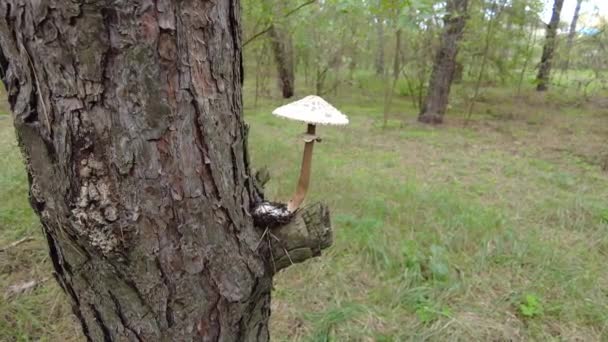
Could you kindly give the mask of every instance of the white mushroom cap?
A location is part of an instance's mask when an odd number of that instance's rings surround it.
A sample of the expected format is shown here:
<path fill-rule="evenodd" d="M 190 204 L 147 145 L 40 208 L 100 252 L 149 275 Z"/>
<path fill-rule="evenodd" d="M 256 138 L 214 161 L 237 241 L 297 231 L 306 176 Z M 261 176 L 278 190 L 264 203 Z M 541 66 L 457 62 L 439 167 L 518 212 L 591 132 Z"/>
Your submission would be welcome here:
<path fill-rule="evenodd" d="M 285 118 L 305 122 L 311 124 L 334 125 L 347 125 L 349 121 L 348 117 L 340 112 L 334 107 L 319 96 L 310 95 L 302 99 L 283 106 L 278 108 L 273 111 L 274 115 Z"/>

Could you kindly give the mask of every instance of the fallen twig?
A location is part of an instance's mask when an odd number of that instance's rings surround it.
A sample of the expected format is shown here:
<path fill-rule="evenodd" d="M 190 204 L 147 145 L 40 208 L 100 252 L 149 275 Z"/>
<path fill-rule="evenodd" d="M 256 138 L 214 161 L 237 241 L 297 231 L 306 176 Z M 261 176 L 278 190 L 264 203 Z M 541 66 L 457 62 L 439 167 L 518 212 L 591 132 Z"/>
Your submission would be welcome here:
<path fill-rule="evenodd" d="M 26 237 L 12 243 L 5 247 L 0 248 L 0 252 L 4 252 L 10 249 L 27 242 L 35 240 L 34 239 L 34 238 L 30 236 L 31 237 Z"/>

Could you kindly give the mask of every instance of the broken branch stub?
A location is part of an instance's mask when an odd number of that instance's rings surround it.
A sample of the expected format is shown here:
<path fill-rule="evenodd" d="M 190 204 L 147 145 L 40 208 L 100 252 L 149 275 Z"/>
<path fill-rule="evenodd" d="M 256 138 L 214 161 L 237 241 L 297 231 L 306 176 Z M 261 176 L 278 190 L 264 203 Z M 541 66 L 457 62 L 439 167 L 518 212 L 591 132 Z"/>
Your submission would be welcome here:
<path fill-rule="evenodd" d="M 275 272 L 294 264 L 303 262 L 311 258 L 321 255 L 321 251 L 331 246 L 333 239 L 329 209 L 325 204 L 319 203 L 300 209 L 293 213 L 288 211 L 285 204 L 264 201 L 256 205 L 252 210 L 252 214 L 255 226 L 264 230 L 258 246 L 264 245 L 269 246 Z"/>
<path fill-rule="evenodd" d="M 270 244 L 276 272 L 293 264 L 304 262 L 308 259 L 322 255 L 321 251 L 331 246 L 333 239 L 329 208 L 325 205 L 321 203 L 317 203 L 310 206 L 298 210 L 288 224 L 271 229 L 269 233 Z"/>

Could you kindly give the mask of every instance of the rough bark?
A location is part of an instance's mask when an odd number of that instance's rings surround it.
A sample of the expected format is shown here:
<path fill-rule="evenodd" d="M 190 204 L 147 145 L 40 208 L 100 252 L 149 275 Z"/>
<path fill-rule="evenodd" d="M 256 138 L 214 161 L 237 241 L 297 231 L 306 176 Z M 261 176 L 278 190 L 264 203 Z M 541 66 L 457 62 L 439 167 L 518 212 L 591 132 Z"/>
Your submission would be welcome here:
<path fill-rule="evenodd" d="M 273 268 L 272 245 L 260 245 L 265 229 L 254 227 L 249 211 L 259 198 L 248 166 L 246 127 L 242 119 L 242 74 L 239 0 L 198 1 L 194 0 L 55 1 L 31 0 L 4 0 L 0 2 L 0 72 L 6 87 L 19 142 L 26 160 L 32 206 L 40 217 L 57 280 L 69 297 L 88 341 L 267 341 Z M 327 246 L 327 236 L 309 237 L 296 223 L 277 228 L 284 235 L 310 244 L 311 251 Z M 317 220 L 308 219 L 311 225 L 330 226 L 326 208 L 322 206 Z"/>
<path fill-rule="evenodd" d="M 271 249 L 274 270 L 278 271 L 287 267 L 293 264 L 299 263 L 320 255 L 321 251 L 331 245 L 333 241 L 329 211 L 327 207 L 321 204 L 314 204 L 300 210 L 291 222 L 287 226 L 269 230 L 266 237 Z"/>
<path fill-rule="evenodd" d="M 564 0 L 555 0 L 554 2 L 551 19 L 546 29 L 546 35 L 537 78 L 537 91 L 547 91 L 552 65 L 553 56 L 556 46 L 557 29 L 560 21 L 560 16 Z"/>
<path fill-rule="evenodd" d="M 468 0 L 450 0 L 447 4 L 447 14 L 444 20 L 445 26 L 440 46 L 436 55 L 432 73 L 430 79 L 428 92 L 418 120 L 423 123 L 438 124 L 442 123 L 448 104 L 450 89 L 454 77 L 456 66 L 456 59 L 458 51 L 458 44 L 462 36 L 465 27 L 468 3 Z"/>
<path fill-rule="evenodd" d="M 584 0 L 578 0 L 576 5 L 574 14 L 570 25 L 569 32 L 567 40 L 566 54 L 566 58 L 564 64 L 564 70 L 568 70 L 570 65 L 570 57 L 574 41 L 576 34 L 577 25 L 579 17 L 581 5 Z"/>
<path fill-rule="evenodd" d="M 294 96 L 295 80 L 295 72 L 293 52 L 293 45 L 291 35 L 280 26 L 273 24 L 269 31 L 270 40 L 278 74 L 278 84 L 282 94 L 283 98 L 290 98 Z"/>

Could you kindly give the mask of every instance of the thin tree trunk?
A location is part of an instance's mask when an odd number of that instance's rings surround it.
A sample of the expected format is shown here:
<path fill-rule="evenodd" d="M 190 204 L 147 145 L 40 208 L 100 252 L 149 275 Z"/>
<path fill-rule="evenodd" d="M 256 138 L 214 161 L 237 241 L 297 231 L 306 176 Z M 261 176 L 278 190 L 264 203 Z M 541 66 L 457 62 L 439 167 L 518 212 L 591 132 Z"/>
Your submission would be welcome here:
<path fill-rule="evenodd" d="M 537 23 L 535 22 L 530 31 L 528 37 L 526 45 L 526 50 L 525 54 L 524 63 L 521 70 L 518 81 L 518 87 L 517 94 L 520 95 L 521 93 L 524 78 L 528 68 L 528 66 L 532 57 L 533 50 L 536 42 L 536 34 L 535 34 L 537 27 Z"/>
<path fill-rule="evenodd" d="M 304 57 L 303 61 L 304 67 L 305 84 L 307 87 L 310 83 L 310 78 L 309 73 L 310 75 L 309 59 L 308 57 Z"/>
<path fill-rule="evenodd" d="M 377 45 L 375 66 L 376 76 L 383 76 L 385 72 L 385 62 L 384 31 L 384 23 L 381 17 L 377 17 L 376 29 L 377 39 Z"/>
<path fill-rule="evenodd" d="M 574 14 L 571 22 L 568 36 L 567 41 L 566 53 L 566 57 L 564 65 L 564 72 L 568 70 L 570 66 L 570 57 L 575 37 L 576 37 L 576 30 L 579 17 L 580 10 L 583 0 L 578 0 L 576 5 Z"/>
<path fill-rule="evenodd" d="M 260 46 L 259 46 L 256 52 L 256 57 L 255 80 L 255 85 L 254 106 L 257 110 L 261 90 L 261 86 L 262 80 L 261 80 L 264 68 L 265 67 L 263 61 L 265 60 L 266 48 L 266 44 L 264 43 Z"/>
<path fill-rule="evenodd" d="M 564 0 L 555 0 L 553 7 L 552 16 L 546 30 L 546 35 L 545 42 L 542 54 L 537 77 L 537 91 L 545 91 L 548 89 L 553 57 L 556 46 L 557 29 L 560 21 L 560 15 L 563 5 Z"/>
<path fill-rule="evenodd" d="M 448 13 L 445 18 L 445 27 L 440 47 L 437 53 L 430 80 L 428 92 L 421 112 L 418 118 L 419 121 L 424 123 L 439 124 L 443 122 L 443 117 L 446 111 L 448 103 L 450 90 L 455 70 L 456 60 L 458 49 L 458 43 L 462 36 L 465 27 L 468 3 L 468 0 L 449 0 L 447 7 Z"/>
<path fill-rule="evenodd" d="M 268 325 L 273 268 L 270 252 L 274 247 L 259 243 L 265 231 L 254 226 L 249 211 L 259 199 L 248 165 L 245 124 L 242 119 L 242 79 L 240 13 L 238 0 L 219 0 L 215 2 L 156 0 L 132 0 L 100 2 L 5 0 L 0 3 L 0 72 L 6 87 L 19 142 L 27 162 L 31 205 L 40 217 L 57 280 L 72 302 L 73 310 L 88 341 L 268 341 Z M 313 216 L 328 227 L 327 211 L 318 209 Z M 318 254 L 320 244 L 316 241 L 307 257 Z M 301 230 L 302 222 L 293 222 Z"/>
<path fill-rule="evenodd" d="M 432 71 L 433 65 L 429 65 L 428 60 L 433 58 L 432 56 L 436 55 L 436 52 L 434 48 L 435 33 L 433 29 L 434 25 L 432 20 L 427 20 L 427 27 L 425 31 L 424 39 L 421 41 L 422 45 L 419 45 L 417 51 L 418 51 L 416 60 L 418 65 L 417 70 L 417 75 L 416 79 L 418 83 L 417 85 L 416 100 L 416 107 L 419 111 L 423 108 L 425 99 L 427 82 Z"/>
<path fill-rule="evenodd" d="M 351 52 L 350 60 L 348 65 L 349 73 L 348 80 L 352 83 L 354 79 L 354 74 L 357 70 L 358 64 L 359 54 L 357 49 L 353 49 Z"/>
<path fill-rule="evenodd" d="M 399 76 L 401 72 L 401 65 L 400 61 L 401 55 L 401 34 L 402 30 L 398 27 L 395 32 L 395 50 L 393 64 L 393 77 L 392 82 L 388 83 L 388 77 L 385 77 L 385 83 L 384 85 L 385 89 L 384 104 L 383 127 L 386 128 L 388 124 L 389 114 L 391 108 L 392 100 L 393 96 Z"/>
<path fill-rule="evenodd" d="M 466 118 L 466 124 L 470 119 L 474 110 L 475 104 L 479 95 L 479 93 L 484 76 L 490 51 L 490 48 L 496 23 L 498 23 L 506 2 L 502 2 L 500 9 L 498 9 L 498 5 L 496 1 L 492 1 L 491 13 L 493 14 L 493 17 L 489 19 L 488 24 L 486 29 L 486 33 L 483 54 L 478 76 L 474 87 L 474 91 L 473 96 L 470 100 Z"/>
<path fill-rule="evenodd" d="M 401 44 L 402 44 L 401 40 L 402 32 L 401 28 L 397 28 L 396 32 L 395 33 L 395 53 L 393 63 L 393 77 L 394 79 L 398 79 L 400 74 L 401 68 Z"/>
<path fill-rule="evenodd" d="M 512 47 L 511 44 L 506 44 L 501 47 L 499 54 L 499 60 L 503 63 L 507 64 L 507 62 L 510 58 L 512 54 L 511 51 Z M 505 32 L 510 35 L 513 30 L 513 26 L 514 24 L 511 12 L 511 10 L 507 10 L 506 26 Z M 501 12 L 504 11 L 507 1 L 501 1 L 501 8 L 502 6 Z M 509 71 L 504 72 L 507 68 L 502 67 L 500 71 L 503 78 L 505 73 L 508 73 Z M 503 82 L 504 85 L 504 78 Z"/>
<path fill-rule="evenodd" d="M 315 89 L 315 93 L 316 95 L 321 96 L 324 92 L 324 87 L 326 76 L 328 71 L 328 67 L 321 68 L 321 67 L 318 63 L 316 67 Z"/>

